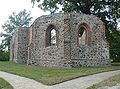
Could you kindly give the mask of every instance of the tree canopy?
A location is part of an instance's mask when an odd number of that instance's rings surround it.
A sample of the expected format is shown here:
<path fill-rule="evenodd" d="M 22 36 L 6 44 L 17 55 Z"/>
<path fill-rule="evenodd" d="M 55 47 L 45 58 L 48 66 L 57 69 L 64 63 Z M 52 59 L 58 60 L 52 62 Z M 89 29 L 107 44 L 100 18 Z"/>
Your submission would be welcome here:
<path fill-rule="evenodd" d="M 98 16 L 107 26 L 108 27 L 110 28 L 108 29 L 116 29 L 117 25 L 117 19 L 119 19 L 120 17 L 120 0 L 31 0 L 31 1 L 33 4 L 38 3 L 40 4 L 38 5 L 42 10 L 46 11 L 50 11 L 52 13 L 56 12 L 58 10 L 61 8 L 62 8 L 62 11 L 65 12 L 73 12 L 71 11 L 81 12 L 87 14 L 92 14 Z"/>
<path fill-rule="evenodd" d="M 12 37 L 12 36 L 16 30 L 17 28 L 22 27 L 29 27 L 30 23 L 31 23 L 32 17 L 30 16 L 31 14 L 32 13 L 28 12 L 24 9 L 24 10 L 19 12 L 18 14 L 14 12 L 13 11 L 12 15 L 10 15 L 8 19 L 2 26 L 2 27 L 4 30 L 3 34 L 2 32 L 1 35 L 1 36 L 5 38 L 3 39 L 1 45 L 0 46 L 0 50 L 4 49 L 8 46 L 10 45 L 10 41 Z"/>

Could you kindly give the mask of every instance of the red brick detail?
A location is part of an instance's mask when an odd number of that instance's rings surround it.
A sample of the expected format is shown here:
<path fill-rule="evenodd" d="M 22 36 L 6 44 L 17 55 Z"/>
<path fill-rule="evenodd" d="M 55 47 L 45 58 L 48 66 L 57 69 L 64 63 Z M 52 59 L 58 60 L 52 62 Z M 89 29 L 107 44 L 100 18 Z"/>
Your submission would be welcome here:
<path fill-rule="evenodd" d="M 32 34 L 33 36 L 32 29 L 33 31 L 32 27 L 32 25 L 29 29 L 29 47 L 32 42 Z"/>
<path fill-rule="evenodd" d="M 105 48 L 109 48 L 109 44 L 107 40 L 104 41 L 104 46 Z"/>
<path fill-rule="evenodd" d="M 99 21 L 99 28 L 100 32 L 103 32 L 104 34 L 105 30 L 105 24 L 101 21 Z"/>

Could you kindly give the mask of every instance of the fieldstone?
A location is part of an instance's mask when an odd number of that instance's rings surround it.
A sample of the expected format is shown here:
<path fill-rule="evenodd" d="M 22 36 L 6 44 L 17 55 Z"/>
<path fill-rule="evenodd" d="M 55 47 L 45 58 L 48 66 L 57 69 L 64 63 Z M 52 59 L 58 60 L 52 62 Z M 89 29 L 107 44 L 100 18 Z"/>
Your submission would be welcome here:
<path fill-rule="evenodd" d="M 100 19 L 93 15 L 88 15 L 80 13 L 56 13 L 58 14 L 46 15 L 42 16 L 36 19 L 32 25 L 28 28 L 19 28 L 12 37 L 10 50 L 10 57 L 11 61 L 13 61 L 17 63 L 22 63 L 31 65 L 35 65 L 51 67 L 72 67 L 91 66 L 109 66 L 110 64 L 109 51 L 109 45 L 106 39 L 105 34 L 105 28 L 104 24 Z M 52 37 L 52 36 L 55 32 L 54 39 L 54 41 Z M 51 32 L 54 30 L 53 34 Z"/>

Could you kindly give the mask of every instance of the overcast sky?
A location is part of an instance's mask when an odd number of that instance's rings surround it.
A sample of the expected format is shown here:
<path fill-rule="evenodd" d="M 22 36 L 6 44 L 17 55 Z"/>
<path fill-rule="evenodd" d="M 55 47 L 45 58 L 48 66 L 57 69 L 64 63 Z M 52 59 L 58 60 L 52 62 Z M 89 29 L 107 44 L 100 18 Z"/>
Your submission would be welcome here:
<path fill-rule="evenodd" d="M 8 20 L 9 15 L 13 14 L 11 13 L 14 12 L 18 13 L 18 12 L 23 10 L 24 9 L 28 10 L 26 11 L 31 11 L 31 15 L 34 19 L 33 20 L 42 15 L 49 14 L 42 11 L 42 10 L 37 7 L 37 5 L 33 7 L 35 8 L 32 8 L 32 5 L 31 0 L 1 0 L 0 3 L 0 32 L 3 31 L 1 27 L 2 23 L 3 25 L 5 21 Z"/>
<path fill-rule="evenodd" d="M 31 0 L 0 0 L 0 33 L 4 30 L 1 28 L 2 24 L 4 24 L 6 20 L 8 20 L 9 15 L 13 14 L 11 13 L 14 12 L 18 13 L 18 12 L 23 10 L 24 9 L 28 10 L 26 11 L 31 11 L 31 16 L 33 17 L 33 21 L 38 17 L 42 15 L 49 14 L 42 11 L 42 10 L 37 7 L 37 5 L 33 7 L 35 8 L 32 8 L 32 5 Z M 1 37 L 0 39 L 1 41 Z"/>

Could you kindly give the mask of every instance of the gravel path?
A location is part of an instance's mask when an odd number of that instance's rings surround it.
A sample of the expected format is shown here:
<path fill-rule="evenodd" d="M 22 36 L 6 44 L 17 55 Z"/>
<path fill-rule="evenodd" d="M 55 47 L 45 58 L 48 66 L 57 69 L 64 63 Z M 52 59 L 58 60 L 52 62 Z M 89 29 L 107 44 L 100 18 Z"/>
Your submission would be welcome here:
<path fill-rule="evenodd" d="M 91 75 L 88 76 L 75 79 L 65 82 L 55 85 L 51 86 L 47 86 L 37 82 L 31 79 L 30 79 L 23 77 L 22 77 L 8 73 L 4 72 L 0 72 L 0 77 L 3 78 L 9 82 L 14 88 L 15 89 L 85 89 L 90 86 L 101 81 L 106 79 L 110 77 L 115 75 L 120 74 L 120 70 L 116 70 L 118 71 L 113 71 L 101 73 L 97 74 Z"/>

